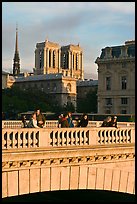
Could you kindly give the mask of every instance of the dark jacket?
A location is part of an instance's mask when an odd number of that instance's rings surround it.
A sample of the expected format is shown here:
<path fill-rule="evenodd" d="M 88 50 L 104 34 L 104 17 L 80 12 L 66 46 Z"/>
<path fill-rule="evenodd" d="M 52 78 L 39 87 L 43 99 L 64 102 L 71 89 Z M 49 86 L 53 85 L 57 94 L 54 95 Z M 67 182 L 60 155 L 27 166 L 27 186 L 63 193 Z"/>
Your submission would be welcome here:
<path fill-rule="evenodd" d="M 116 127 L 117 129 L 117 121 L 113 122 L 115 121 L 111 121 L 110 124 L 111 127 Z"/>
<path fill-rule="evenodd" d="M 104 120 L 101 126 L 102 127 L 112 127 L 111 124 L 111 122 L 108 122 Z"/>
<path fill-rule="evenodd" d="M 78 124 L 77 127 L 87 127 L 88 123 L 88 119 L 86 119 L 82 118 Z"/>
<path fill-rule="evenodd" d="M 44 115 L 41 113 L 38 115 L 37 116 L 37 125 L 42 128 L 44 126 L 45 122 L 45 120 L 46 120 Z M 39 121 L 43 121 L 43 124 L 39 124 Z"/>

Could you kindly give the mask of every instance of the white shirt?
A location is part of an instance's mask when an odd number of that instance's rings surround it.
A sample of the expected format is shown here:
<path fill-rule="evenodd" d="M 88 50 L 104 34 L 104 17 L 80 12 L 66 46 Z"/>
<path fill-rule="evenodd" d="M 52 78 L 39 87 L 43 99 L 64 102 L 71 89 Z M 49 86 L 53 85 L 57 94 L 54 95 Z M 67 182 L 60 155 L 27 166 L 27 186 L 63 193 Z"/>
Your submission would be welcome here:
<path fill-rule="evenodd" d="M 37 125 L 37 120 L 33 119 L 32 120 L 33 124 L 35 128 L 39 128 Z"/>

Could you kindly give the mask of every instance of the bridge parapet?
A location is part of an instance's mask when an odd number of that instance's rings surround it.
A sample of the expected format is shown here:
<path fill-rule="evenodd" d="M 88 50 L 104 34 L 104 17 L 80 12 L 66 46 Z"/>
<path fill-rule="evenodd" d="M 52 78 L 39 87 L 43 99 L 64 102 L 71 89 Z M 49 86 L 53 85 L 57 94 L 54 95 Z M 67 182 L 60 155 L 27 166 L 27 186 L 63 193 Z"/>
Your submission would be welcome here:
<path fill-rule="evenodd" d="M 133 127 L 108 128 L 98 127 L 90 127 L 85 128 L 10 128 L 3 128 L 2 131 L 2 197 L 5 197 L 19 195 L 36 192 L 59 190 L 84 189 L 98 189 L 107 190 L 130 193 L 131 194 L 135 194 L 135 172 L 134 168 L 135 164 L 135 128 Z"/>
<path fill-rule="evenodd" d="M 11 128 L 6 129 L 2 129 L 2 149 L 23 148 L 49 147 L 66 146 L 82 146 L 86 145 L 115 144 L 119 144 L 134 143 L 135 141 L 135 128 L 131 127 L 123 128 L 107 128 L 100 127 L 96 128 L 25 128 L 9 129 Z"/>
<path fill-rule="evenodd" d="M 23 126 L 22 121 L 20 120 L 2 120 L 2 128 L 22 128 Z M 58 120 L 46 120 L 45 124 L 45 128 L 52 127 L 58 127 Z M 135 123 L 133 122 L 118 122 L 118 127 L 134 127 L 135 125 Z M 102 121 L 89 121 L 88 124 L 87 128 L 88 127 L 100 127 L 102 123 Z M 76 126 L 76 122 L 77 121 L 73 120 L 75 126 Z"/>

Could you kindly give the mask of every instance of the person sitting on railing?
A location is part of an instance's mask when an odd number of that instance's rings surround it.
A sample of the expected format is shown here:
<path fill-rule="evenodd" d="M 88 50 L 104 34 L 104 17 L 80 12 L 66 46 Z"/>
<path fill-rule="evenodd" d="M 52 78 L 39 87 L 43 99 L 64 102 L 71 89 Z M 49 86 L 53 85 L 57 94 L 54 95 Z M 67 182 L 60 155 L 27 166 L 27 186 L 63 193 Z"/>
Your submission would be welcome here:
<path fill-rule="evenodd" d="M 46 120 L 44 115 L 42 114 L 40 109 L 38 108 L 36 111 L 37 119 L 37 123 L 38 127 L 39 127 L 43 128 L 45 125 L 45 120 Z"/>
<path fill-rule="evenodd" d="M 69 127 L 74 127 L 73 121 L 72 118 L 72 113 L 70 112 L 68 112 L 68 118 L 67 118 L 69 125 Z"/>
<path fill-rule="evenodd" d="M 68 118 L 68 114 L 66 112 L 63 116 L 62 120 L 61 121 L 61 128 L 69 127 L 69 124 L 67 118 Z"/>
<path fill-rule="evenodd" d="M 78 116 L 76 116 L 75 119 L 75 127 L 78 127 L 80 120 Z"/>
<path fill-rule="evenodd" d="M 63 113 L 61 113 L 58 117 L 58 127 L 61 127 L 61 122 L 63 118 Z"/>
<path fill-rule="evenodd" d="M 111 121 L 110 124 L 111 127 L 116 127 L 117 129 L 117 116 L 114 116 Z"/>
<path fill-rule="evenodd" d="M 80 120 L 80 121 L 77 126 L 78 127 L 87 127 L 88 123 L 88 115 L 85 113 L 84 112 Z"/>
<path fill-rule="evenodd" d="M 101 126 L 102 127 L 111 127 L 111 123 L 112 119 L 111 116 L 107 116 L 109 117 L 105 118 Z"/>
<path fill-rule="evenodd" d="M 23 114 L 22 119 L 23 128 L 26 128 L 27 126 L 26 116 L 24 115 Z"/>
<path fill-rule="evenodd" d="M 31 117 L 27 125 L 28 128 L 39 128 L 38 124 L 37 126 L 36 112 L 34 112 L 31 116 Z"/>

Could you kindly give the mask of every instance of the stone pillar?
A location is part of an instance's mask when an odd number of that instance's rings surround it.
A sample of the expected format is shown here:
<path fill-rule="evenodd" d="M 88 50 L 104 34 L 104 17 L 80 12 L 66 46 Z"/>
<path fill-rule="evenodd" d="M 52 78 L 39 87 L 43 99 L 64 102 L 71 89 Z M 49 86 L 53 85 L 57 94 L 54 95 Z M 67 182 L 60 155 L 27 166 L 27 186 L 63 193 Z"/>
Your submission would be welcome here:
<path fill-rule="evenodd" d="M 81 55 L 80 64 L 81 75 L 81 79 L 84 79 L 84 73 L 83 69 L 84 71 L 83 64 L 83 53 L 81 51 L 80 57 Z"/>
<path fill-rule="evenodd" d="M 59 48 L 58 53 L 58 71 L 60 74 L 60 64 L 61 54 L 61 50 Z"/>
<path fill-rule="evenodd" d="M 49 63 L 49 49 L 47 47 L 46 52 L 46 64 L 47 62 L 46 67 L 46 73 L 48 73 Z"/>
<path fill-rule="evenodd" d="M 44 48 L 44 74 L 46 74 L 46 65 L 47 67 L 46 63 L 47 65 L 47 60 L 46 56 L 47 52 L 46 54 L 46 48 Z"/>
<path fill-rule="evenodd" d="M 71 52 L 71 75 L 69 76 L 73 77 L 73 52 Z"/>
<path fill-rule="evenodd" d="M 57 50 L 54 51 L 55 55 L 55 69 L 58 65 L 58 59 Z"/>
<path fill-rule="evenodd" d="M 71 67 L 71 54 L 69 50 L 68 52 L 68 68 L 70 71 Z"/>
<path fill-rule="evenodd" d="M 121 48 L 121 52 L 120 56 L 123 57 L 127 57 L 128 56 L 127 51 L 127 47 L 126 46 L 122 46 Z"/>
<path fill-rule="evenodd" d="M 78 70 L 80 70 L 80 53 L 78 53 Z"/>
<path fill-rule="evenodd" d="M 51 50 L 51 57 L 50 55 L 51 59 L 50 58 L 51 61 L 51 67 L 53 67 L 53 50 Z"/>

